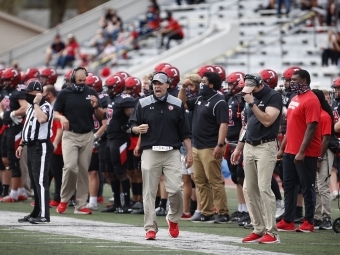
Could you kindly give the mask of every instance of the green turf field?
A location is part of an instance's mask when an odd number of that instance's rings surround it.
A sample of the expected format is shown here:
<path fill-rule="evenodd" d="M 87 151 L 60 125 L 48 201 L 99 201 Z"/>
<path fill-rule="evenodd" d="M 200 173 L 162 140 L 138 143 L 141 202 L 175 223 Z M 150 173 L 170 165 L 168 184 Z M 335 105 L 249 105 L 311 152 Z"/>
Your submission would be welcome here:
<path fill-rule="evenodd" d="M 285 233 L 279 232 L 281 244 L 269 244 L 265 245 L 255 244 L 244 244 L 240 243 L 242 237 L 247 235 L 252 231 L 239 227 L 236 223 L 220 224 L 194 223 L 186 221 L 180 221 L 180 229 L 182 233 L 178 239 L 172 239 L 166 235 L 167 224 L 164 217 L 157 217 L 160 230 L 156 241 L 144 241 L 143 215 L 126 215 L 95 212 L 91 215 L 73 215 L 73 208 L 68 208 L 65 214 L 60 215 L 51 207 L 51 223 L 45 226 L 26 224 L 17 224 L 18 212 L 28 213 L 33 208 L 29 205 L 29 201 L 17 203 L 0 203 L 0 213 L 7 217 L 0 217 L 0 254 L 113 254 L 224 254 L 221 250 L 225 249 L 226 254 L 270 254 L 274 252 L 296 254 L 340 254 L 340 234 L 336 234 L 331 230 L 321 231 L 317 230 L 313 233 L 297 233 L 293 232 Z M 236 189 L 227 189 L 228 203 L 230 212 L 236 211 Z M 340 216 L 340 212 L 337 206 L 337 201 L 332 201 L 332 220 Z M 106 202 L 110 195 L 109 188 L 106 184 L 105 188 Z M 84 233 L 72 232 L 84 226 Z M 75 219 L 87 220 L 85 223 Z M 67 227 L 71 231 L 66 231 Z M 249 250 L 243 248 L 250 248 Z"/>

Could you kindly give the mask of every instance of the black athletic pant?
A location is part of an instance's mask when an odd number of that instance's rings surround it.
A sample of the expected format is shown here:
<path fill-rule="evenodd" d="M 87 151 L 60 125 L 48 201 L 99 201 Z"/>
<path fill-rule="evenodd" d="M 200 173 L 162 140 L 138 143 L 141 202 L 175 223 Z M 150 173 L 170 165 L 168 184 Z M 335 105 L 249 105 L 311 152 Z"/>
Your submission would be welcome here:
<path fill-rule="evenodd" d="M 62 182 L 63 166 L 64 164 L 62 154 L 53 154 L 52 157 L 51 161 L 50 170 L 51 177 L 53 176 L 54 178 L 55 184 L 54 199 L 52 199 L 59 202 L 61 201 L 60 194 Z"/>
<path fill-rule="evenodd" d="M 49 174 L 51 161 L 54 147 L 52 143 L 48 140 L 47 142 L 33 142 L 27 145 L 27 163 L 29 174 L 33 188 L 34 192 L 35 205 L 30 217 L 42 217 L 50 219 L 49 204 Z"/>

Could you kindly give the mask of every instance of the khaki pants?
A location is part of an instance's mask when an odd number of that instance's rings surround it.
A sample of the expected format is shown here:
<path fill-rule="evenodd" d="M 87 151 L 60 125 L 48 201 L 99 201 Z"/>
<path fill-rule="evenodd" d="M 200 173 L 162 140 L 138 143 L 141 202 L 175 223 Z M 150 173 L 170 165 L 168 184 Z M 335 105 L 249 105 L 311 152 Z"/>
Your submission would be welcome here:
<path fill-rule="evenodd" d="M 315 219 L 320 220 L 324 217 L 331 217 L 331 202 L 329 185 L 330 181 L 330 176 L 333 162 L 334 158 L 334 154 L 328 149 L 325 154 L 322 163 L 321 161 L 321 166 L 320 170 L 316 174 L 316 183 L 315 188 L 316 198 Z"/>
<path fill-rule="evenodd" d="M 94 139 L 93 132 L 82 134 L 75 133 L 70 131 L 64 131 L 62 139 L 62 150 L 64 162 L 62 182 L 61 193 L 61 202 L 68 202 L 74 193 L 75 189 L 77 191 L 76 197 L 77 199 L 76 210 L 80 209 L 86 205 L 89 191 L 89 186 L 88 171 L 91 159 L 93 144 Z"/>
<path fill-rule="evenodd" d="M 219 215 L 223 215 L 228 214 L 227 201 L 227 196 L 226 196 L 224 180 L 222 176 L 221 169 L 222 159 L 218 160 L 215 160 L 213 154 L 214 148 L 202 149 L 193 148 L 193 158 L 194 178 L 197 189 L 201 199 L 201 211 L 203 215 L 208 216 L 213 215 L 213 205 L 215 205 Z M 223 150 L 224 152 L 225 148 L 224 146 Z"/>
<path fill-rule="evenodd" d="M 277 147 L 276 141 L 274 141 L 255 146 L 246 143 L 243 151 L 244 161 L 245 178 L 244 189 L 247 194 L 248 199 L 246 201 L 248 208 L 251 213 L 251 219 L 254 226 L 254 234 L 262 235 L 266 232 L 273 233 L 277 232 L 275 215 L 276 209 L 275 196 L 271 189 L 271 181 L 274 168 L 276 163 Z M 265 213 L 261 213 L 263 209 Z"/>
<path fill-rule="evenodd" d="M 173 150 L 164 152 L 148 149 L 143 151 L 141 159 L 141 164 L 143 183 L 143 194 L 144 216 L 144 227 L 146 231 L 152 230 L 156 232 L 158 231 L 157 220 L 155 210 L 155 200 L 160 179 L 162 172 L 164 173 L 165 181 L 165 188 L 168 193 L 169 207 L 168 215 L 167 216 L 170 221 L 177 222 L 181 217 L 183 213 L 183 185 L 181 167 L 180 154 L 178 150 Z"/>

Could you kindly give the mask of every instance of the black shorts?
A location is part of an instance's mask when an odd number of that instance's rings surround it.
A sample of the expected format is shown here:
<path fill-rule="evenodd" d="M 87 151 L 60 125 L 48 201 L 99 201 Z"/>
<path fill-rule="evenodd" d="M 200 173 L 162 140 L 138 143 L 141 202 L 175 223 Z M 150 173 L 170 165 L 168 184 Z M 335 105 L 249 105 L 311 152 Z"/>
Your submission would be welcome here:
<path fill-rule="evenodd" d="M 108 140 L 103 140 L 105 141 L 102 141 L 98 149 L 99 166 L 99 171 L 102 172 L 107 172 L 106 169 L 107 169 L 106 158 L 105 159 L 106 153 L 106 141 Z"/>
<path fill-rule="evenodd" d="M 332 167 L 335 169 L 336 169 L 337 173 L 337 179 L 339 183 L 340 180 L 340 168 L 339 170 L 340 164 L 340 156 L 334 155 L 334 159 Z"/>
<path fill-rule="evenodd" d="M 99 158 L 98 153 L 92 153 L 90 165 L 88 171 L 98 171 L 99 169 Z"/>
<path fill-rule="evenodd" d="M 238 164 L 236 165 L 231 164 L 230 157 L 231 159 L 231 155 L 235 148 L 235 146 L 229 146 L 229 151 L 227 161 L 230 173 L 231 173 L 231 177 L 232 181 L 236 184 L 238 184 L 238 181 L 237 181 L 239 178 L 244 179 L 245 176 L 243 166 L 242 164 L 243 160 L 243 155 L 242 153 Z"/>
<path fill-rule="evenodd" d="M 121 174 L 127 171 L 127 157 L 128 159 L 127 153 L 130 141 L 125 139 L 109 139 L 107 140 L 106 149 L 106 154 L 107 172 L 112 172 L 116 174 Z"/>
<path fill-rule="evenodd" d="M 133 150 L 128 150 L 127 155 L 128 156 L 127 167 L 128 170 L 133 170 L 138 169 L 138 165 L 141 159 L 140 157 L 136 157 L 133 153 Z"/>

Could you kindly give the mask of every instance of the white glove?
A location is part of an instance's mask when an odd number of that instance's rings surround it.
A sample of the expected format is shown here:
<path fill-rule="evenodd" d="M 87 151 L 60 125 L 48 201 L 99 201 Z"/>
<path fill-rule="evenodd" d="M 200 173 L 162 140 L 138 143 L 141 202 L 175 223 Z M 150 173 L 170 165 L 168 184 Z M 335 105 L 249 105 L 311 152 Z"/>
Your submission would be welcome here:
<path fill-rule="evenodd" d="M 3 110 L 1 113 L 0 111 L 0 118 L 3 119 L 4 114 Z"/>
<path fill-rule="evenodd" d="M 18 125 L 19 124 L 23 121 L 22 120 L 21 116 L 16 116 L 15 117 L 14 112 L 13 110 L 10 114 L 10 116 L 14 124 Z"/>

